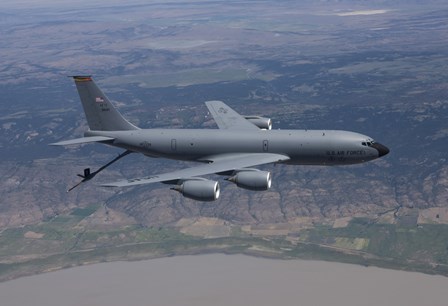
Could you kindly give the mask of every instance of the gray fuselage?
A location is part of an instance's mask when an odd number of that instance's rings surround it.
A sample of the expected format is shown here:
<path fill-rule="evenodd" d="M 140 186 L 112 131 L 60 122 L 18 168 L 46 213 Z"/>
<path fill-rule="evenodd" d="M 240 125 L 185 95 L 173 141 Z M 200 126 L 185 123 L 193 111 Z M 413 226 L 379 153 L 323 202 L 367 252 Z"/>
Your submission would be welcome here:
<path fill-rule="evenodd" d="M 87 131 L 84 136 L 105 136 L 115 138 L 113 142 L 108 144 L 154 157 L 160 157 L 178 160 L 186 160 L 206 162 L 208 157 L 219 154 L 234 153 L 274 153 L 287 155 L 291 158 L 285 163 L 300 165 L 342 165 L 362 163 L 382 156 L 382 151 L 375 147 L 370 145 L 373 141 L 370 137 L 354 132 L 335 130 L 243 130 L 239 131 L 216 129 L 139 129 L 127 131 Z"/>

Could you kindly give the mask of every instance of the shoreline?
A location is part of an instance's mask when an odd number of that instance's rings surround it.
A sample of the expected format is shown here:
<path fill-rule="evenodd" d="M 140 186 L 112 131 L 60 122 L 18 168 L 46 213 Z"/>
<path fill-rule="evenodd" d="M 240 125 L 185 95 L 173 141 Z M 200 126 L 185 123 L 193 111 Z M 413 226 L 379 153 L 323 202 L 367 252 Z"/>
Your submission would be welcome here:
<path fill-rule="evenodd" d="M 396 261 L 383 258 L 375 258 L 354 257 L 347 254 L 339 254 L 338 260 L 329 257 L 322 253 L 315 253 L 313 258 L 305 252 L 295 256 L 288 256 L 276 249 L 267 250 L 266 248 L 257 249 L 256 243 L 252 245 L 246 244 L 244 250 L 238 249 L 242 246 L 237 244 L 232 246 L 218 245 L 205 247 L 204 249 L 199 249 L 193 246 L 181 246 L 182 250 L 163 253 L 161 249 L 157 250 L 153 253 L 137 254 L 127 250 L 126 257 L 120 257 L 113 253 L 113 248 L 110 254 L 111 258 L 94 258 L 94 255 L 89 256 L 91 252 L 95 252 L 95 249 L 88 251 L 81 250 L 73 253 L 65 254 L 55 254 L 63 263 L 59 265 L 53 264 L 44 267 L 37 263 L 32 271 L 25 269 L 22 271 L 18 271 L 9 276 L 0 275 L 0 284 L 27 277 L 43 275 L 44 274 L 67 270 L 74 268 L 86 267 L 99 264 L 126 262 L 132 263 L 167 258 L 190 256 L 224 255 L 229 256 L 246 256 L 261 259 L 267 259 L 281 261 L 291 261 L 300 260 L 312 262 L 322 262 L 340 264 L 345 264 L 368 268 L 370 267 L 394 271 L 400 271 L 414 273 L 418 273 L 430 276 L 440 276 L 448 279 L 448 274 L 438 273 L 420 265 L 405 265 Z M 87 253 L 86 260 L 81 262 L 77 260 L 68 261 L 68 257 L 76 257 L 75 253 Z M 21 263 L 14 263 L 10 265 L 20 265 L 20 264 L 33 266 L 34 260 Z M 38 262 L 48 260 L 48 258 L 34 259 Z"/>

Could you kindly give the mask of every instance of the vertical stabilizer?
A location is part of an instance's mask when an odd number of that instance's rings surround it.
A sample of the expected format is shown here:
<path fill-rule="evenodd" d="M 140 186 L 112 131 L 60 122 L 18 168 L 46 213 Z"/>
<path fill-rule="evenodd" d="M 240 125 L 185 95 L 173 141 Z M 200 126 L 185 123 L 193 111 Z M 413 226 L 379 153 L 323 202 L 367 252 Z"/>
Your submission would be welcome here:
<path fill-rule="evenodd" d="M 126 120 L 113 106 L 110 101 L 98 87 L 93 80 L 91 76 L 73 76 L 82 104 L 90 130 L 114 131 L 123 130 L 136 130 L 138 128 Z"/>

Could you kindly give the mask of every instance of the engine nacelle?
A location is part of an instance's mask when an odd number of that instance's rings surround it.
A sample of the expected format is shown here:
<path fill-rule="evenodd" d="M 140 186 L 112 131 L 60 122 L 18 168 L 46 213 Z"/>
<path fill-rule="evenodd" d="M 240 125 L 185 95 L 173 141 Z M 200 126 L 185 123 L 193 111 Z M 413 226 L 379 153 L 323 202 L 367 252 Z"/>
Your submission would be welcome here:
<path fill-rule="evenodd" d="M 220 195 L 220 187 L 218 182 L 204 179 L 191 179 L 193 180 L 188 180 L 181 182 L 183 183 L 171 189 L 178 191 L 184 196 L 188 198 L 200 201 L 213 201 L 218 199 Z"/>
<path fill-rule="evenodd" d="M 272 128 L 272 120 L 269 118 L 257 116 L 244 116 L 244 118 L 252 123 L 261 129 L 271 130 Z"/>
<path fill-rule="evenodd" d="M 272 180 L 270 172 L 267 171 L 251 170 L 249 171 L 240 171 L 231 177 L 226 180 L 230 181 L 234 183 L 239 187 L 246 189 L 255 191 L 259 191 L 268 190 L 271 186 Z"/>

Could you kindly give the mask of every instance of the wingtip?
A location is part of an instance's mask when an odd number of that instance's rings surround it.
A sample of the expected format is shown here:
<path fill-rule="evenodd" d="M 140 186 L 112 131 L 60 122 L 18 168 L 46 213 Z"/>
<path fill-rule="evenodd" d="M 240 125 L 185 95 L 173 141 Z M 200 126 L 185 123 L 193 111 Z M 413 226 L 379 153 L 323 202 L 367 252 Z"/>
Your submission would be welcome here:
<path fill-rule="evenodd" d="M 206 104 L 221 103 L 225 103 L 223 101 L 219 100 L 210 100 L 203 102 Z"/>

